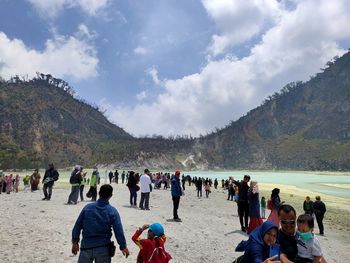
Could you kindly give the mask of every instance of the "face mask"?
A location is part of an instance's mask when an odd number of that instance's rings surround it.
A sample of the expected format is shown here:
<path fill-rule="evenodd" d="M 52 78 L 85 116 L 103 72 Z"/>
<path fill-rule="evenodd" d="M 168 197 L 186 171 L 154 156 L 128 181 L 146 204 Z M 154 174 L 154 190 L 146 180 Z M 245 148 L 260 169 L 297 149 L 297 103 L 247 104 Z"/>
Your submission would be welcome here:
<path fill-rule="evenodd" d="M 296 233 L 302 240 L 308 240 L 312 238 L 313 236 L 311 232 L 309 232 L 303 233 L 297 230 Z"/>

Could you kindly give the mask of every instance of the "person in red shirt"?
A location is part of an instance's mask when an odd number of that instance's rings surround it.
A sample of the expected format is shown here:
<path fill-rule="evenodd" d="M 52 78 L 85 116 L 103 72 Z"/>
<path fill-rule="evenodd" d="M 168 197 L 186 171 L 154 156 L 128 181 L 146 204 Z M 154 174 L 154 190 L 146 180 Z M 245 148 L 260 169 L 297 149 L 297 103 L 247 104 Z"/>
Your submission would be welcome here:
<path fill-rule="evenodd" d="M 154 223 L 150 225 L 146 224 L 137 230 L 132 237 L 132 239 L 135 243 L 140 249 L 139 253 L 137 257 L 137 263 L 147 263 L 145 262 L 154 263 L 165 263 L 169 262 L 172 258 L 169 253 L 165 252 L 164 245 L 166 241 L 166 237 L 164 234 L 164 230 L 163 226 L 159 223 Z M 140 237 L 144 230 L 148 229 L 147 238 L 142 240 Z"/>

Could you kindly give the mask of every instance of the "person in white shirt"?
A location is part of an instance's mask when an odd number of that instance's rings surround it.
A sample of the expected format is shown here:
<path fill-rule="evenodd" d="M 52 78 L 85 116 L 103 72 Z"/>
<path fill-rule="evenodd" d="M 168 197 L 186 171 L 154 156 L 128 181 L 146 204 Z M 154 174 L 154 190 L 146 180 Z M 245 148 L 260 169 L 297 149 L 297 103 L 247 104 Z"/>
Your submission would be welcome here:
<path fill-rule="evenodd" d="M 141 198 L 140 202 L 139 207 L 141 210 L 149 210 L 149 202 L 151 187 L 151 180 L 149 175 L 150 173 L 148 169 L 146 169 L 145 168 L 144 173 L 140 178 L 140 182 Z"/>

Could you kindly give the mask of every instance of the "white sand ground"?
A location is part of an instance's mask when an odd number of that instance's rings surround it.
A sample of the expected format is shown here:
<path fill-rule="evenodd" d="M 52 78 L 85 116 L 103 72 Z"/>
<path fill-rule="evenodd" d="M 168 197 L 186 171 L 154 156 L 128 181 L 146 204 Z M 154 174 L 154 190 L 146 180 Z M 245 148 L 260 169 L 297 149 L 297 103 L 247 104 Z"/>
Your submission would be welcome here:
<path fill-rule="evenodd" d="M 213 191 L 208 200 L 204 196 L 198 200 L 194 187 L 187 187 L 185 196 L 181 198 L 179 212 L 179 216 L 183 219 L 181 223 L 171 222 L 172 214 L 172 202 L 169 190 L 154 190 L 151 194 L 150 211 L 143 211 L 129 207 L 129 191 L 125 185 L 114 185 L 114 194 L 110 202 L 118 209 L 121 216 L 129 250 L 131 254 L 126 260 L 118 250 L 112 262 L 135 262 L 138 250 L 135 244 L 131 241 L 131 237 L 137 228 L 145 223 L 159 222 L 164 225 L 167 237 L 166 249 L 173 257 L 172 263 L 231 262 L 239 253 L 234 252 L 235 246 L 243 239 L 247 239 L 247 235 L 241 232 L 237 215 L 237 207 L 235 203 L 226 200 L 226 194 L 221 189 Z M 71 231 L 76 218 L 87 202 L 82 202 L 75 206 L 65 205 L 70 191 L 68 188 L 54 188 L 52 201 L 41 201 L 42 195 L 41 190 L 34 193 L 0 194 L 0 262 L 77 262 L 77 256 L 71 255 Z M 350 262 L 350 237 L 339 231 L 327 231 L 329 226 L 326 224 L 326 236 L 318 236 L 325 256 L 329 263 L 334 262 Z M 319 232 L 316 227 L 315 232 Z"/>

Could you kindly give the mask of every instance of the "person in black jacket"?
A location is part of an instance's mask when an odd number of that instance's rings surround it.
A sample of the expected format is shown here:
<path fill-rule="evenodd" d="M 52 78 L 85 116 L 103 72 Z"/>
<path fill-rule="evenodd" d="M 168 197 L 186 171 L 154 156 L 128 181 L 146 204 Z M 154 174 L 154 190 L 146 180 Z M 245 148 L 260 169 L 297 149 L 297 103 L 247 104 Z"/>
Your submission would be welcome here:
<path fill-rule="evenodd" d="M 238 186 L 238 203 L 237 201 L 238 208 L 238 212 L 241 228 L 241 229 L 244 233 L 247 230 L 248 226 L 249 209 L 248 194 L 249 187 L 248 183 L 250 180 L 250 176 L 245 174 L 243 180 L 239 182 L 234 180 L 232 180 L 233 183 Z M 243 217 L 244 219 L 244 225 L 243 222 Z"/>
<path fill-rule="evenodd" d="M 50 163 L 48 168 L 45 172 L 42 183 L 43 183 L 43 187 L 44 197 L 42 200 L 50 200 L 52 195 L 52 190 L 54 183 L 54 181 L 58 180 L 59 174 L 55 168 L 54 167 L 53 163 Z"/>
<path fill-rule="evenodd" d="M 323 201 L 322 203 L 320 196 L 316 196 L 315 198 L 316 200 L 313 204 L 313 210 L 316 217 L 317 225 L 318 223 L 319 230 L 320 235 L 324 235 L 324 230 L 323 221 L 324 215 L 326 211 L 326 207 L 324 203 Z"/>

